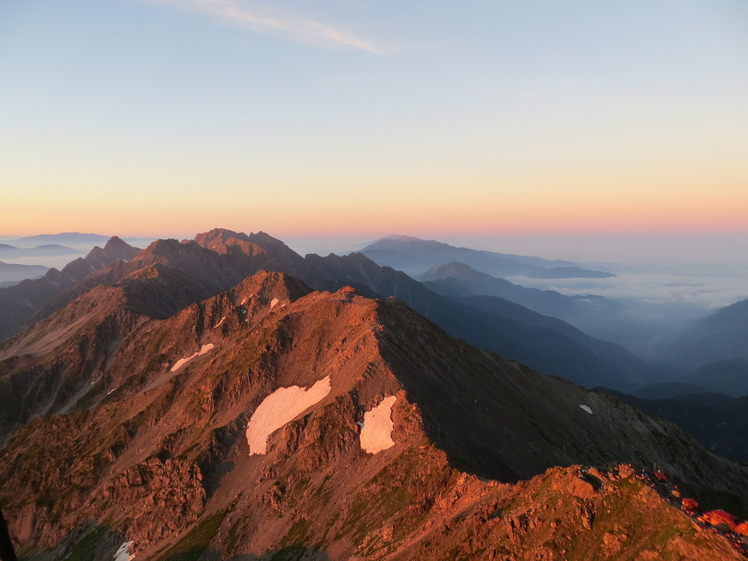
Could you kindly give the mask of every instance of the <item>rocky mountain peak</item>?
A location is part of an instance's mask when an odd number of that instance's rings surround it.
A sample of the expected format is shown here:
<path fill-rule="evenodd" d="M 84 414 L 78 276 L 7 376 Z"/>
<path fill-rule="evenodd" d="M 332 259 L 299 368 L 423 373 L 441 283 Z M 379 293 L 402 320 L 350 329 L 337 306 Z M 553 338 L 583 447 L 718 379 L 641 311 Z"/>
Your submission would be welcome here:
<path fill-rule="evenodd" d="M 243 299 L 248 299 L 254 296 L 260 296 L 266 300 L 272 301 L 274 298 L 283 301 L 293 302 L 313 291 L 312 289 L 299 280 L 283 273 L 277 272 L 260 271 L 246 279 L 236 286 L 233 290 L 237 297 Z"/>
<path fill-rule="evenodd" d="M 130 245 L 117 236 L 112 236 L 105 245 L 103 249 L 104 253 L 108 256 L 123 261 L 128 261 L 134 258 L 141 250 Z"/>
<path fill-rule="evenodd" d="M 437 265 L 427 270 L 420 278 L 424 280 L 436 280 L 451 277 L 468 280 L 493 278 L 473 268 L 466 264 L 456 261 L 452 261 L 444 264 Z"/>
<path fill-rule="evenodd" d="M 233 250 L 237 250 L 249 256 L 265 252 L 261 247 L 253 243 L 247 235 L 222 228 L 216 228 L 208 232 L 197 234 L 193 240 L 202 247 L 206 248 L 221 254 L 226 254 Z"/>

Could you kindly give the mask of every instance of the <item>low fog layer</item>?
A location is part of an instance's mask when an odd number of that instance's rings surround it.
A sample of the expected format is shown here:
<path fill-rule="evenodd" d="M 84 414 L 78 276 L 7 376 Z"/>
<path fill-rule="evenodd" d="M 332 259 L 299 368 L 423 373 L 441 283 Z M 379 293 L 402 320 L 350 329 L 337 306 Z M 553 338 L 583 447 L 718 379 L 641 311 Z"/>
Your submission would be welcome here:
<path fill-rule="evenodd" d="M 633 273 L 617 272 L 615 277 L 603 279 L 537 279 L 525 277 L 515 277 L 507 279 L 523 286 L 556 291 L 568 295 L 584 294 L 588 293 L 620 300 L 633 300 L 648 305 L 673 305 L 682 306 L 685 313 L 700 313 L 729 305 L 737 301 L 748 298 L 748 277 L 726 276 L 702 276 L 655 273 Z"/>

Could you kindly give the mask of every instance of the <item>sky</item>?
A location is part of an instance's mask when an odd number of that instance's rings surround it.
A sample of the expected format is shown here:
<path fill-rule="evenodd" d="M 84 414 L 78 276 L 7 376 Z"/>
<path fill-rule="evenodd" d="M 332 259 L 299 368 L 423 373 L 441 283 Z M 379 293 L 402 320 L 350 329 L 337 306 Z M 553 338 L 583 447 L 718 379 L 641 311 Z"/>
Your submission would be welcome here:
<path fill-rule="evenodd" d="M 557 236 L 699 236 L 748 239 L 748 4 L 743 0 L 630 0 L 626 2 L 534 0 L 377 0 L 34 0 L 0 2 L 0 234 L 10 236 L 79 231 L 127 236 L 184 237 L 219 226 L 246 232 L 263 230 L 277 237 L 321 236 L 372 239 L 395 233 L 445 239 L 498 236 L 553 239 Z"/>

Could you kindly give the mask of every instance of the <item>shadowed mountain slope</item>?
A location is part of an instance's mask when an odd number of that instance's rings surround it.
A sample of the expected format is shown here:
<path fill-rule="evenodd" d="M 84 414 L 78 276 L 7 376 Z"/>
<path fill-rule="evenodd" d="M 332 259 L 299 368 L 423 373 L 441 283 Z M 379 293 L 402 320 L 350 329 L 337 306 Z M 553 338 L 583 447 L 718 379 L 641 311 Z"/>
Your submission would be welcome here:
<path fill-rule="evenodd" d="M 748 395 L 748 361 L 740 358 L 705 364 L 685 377 L 683 381 L 687 383 L 698 384 L 708 387 L 712 391 L 736 397 Z"/>
<path fill-rule="evenodd" d="M 667 364 L 653 360 L 641 358 L 617 344 L 594 338 L 562 320 L 540 314 L 504 299 L 487 296 L 473 296 L 453 299 L 485 312 L 519 323 L 521 327 L 515 327 L 515 334 L 508 333 L 504 338 L 505 348 L 490 347 L 495 351 L 526 362 L 525 358 L 533 355 L 532 366 L 540 370 L 558 374 L 586 387 L 595 387 L 595 381 L 606 377 L 618 388 L 633 388 L 645 383 L 676 378 L 683 375 L 682 370 Z M 563 362 L 577 369 L 577 374 L 570 375 L 557 369 L 556 363 Z M 526 341 L 543 341 L 543 350 L 533 346 L 525 346 L 522 354 L 514 350 L 515 344 L 519 350 Z M 507 345 L 511 341 L 517 341 L 511 346 Z M 540 360 L 546 361 L 541 366 Z"/>
<path fill-rule="evenodd" d="M 700 442 L 703 446 L 724 457 L 748 463 L 748 396 L 736 399 L 723 394 L 707 393 L 698 393 L 674 396 L 667 399 L 648 399 L 606 390 L 624 402 L 648 414 L 666 419 L 685 430 Z"/>
<path fill-rule="evenodd" d="M 691 325 L 678 335 L 658 348 L 658 355 L 677 364 L 683 365 L 692 369 L 709 363 L 735 359 L 748 360 L 748 300 L 744 300 L 718 310 Z"/>

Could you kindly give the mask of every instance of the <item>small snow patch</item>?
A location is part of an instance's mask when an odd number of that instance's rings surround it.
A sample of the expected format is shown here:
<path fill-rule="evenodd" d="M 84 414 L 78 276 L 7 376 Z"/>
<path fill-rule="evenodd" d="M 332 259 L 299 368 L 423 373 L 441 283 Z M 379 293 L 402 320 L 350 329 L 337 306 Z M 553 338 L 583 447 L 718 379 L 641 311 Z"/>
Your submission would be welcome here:
<path fill-rule="evenodd" d="M 270 307 L 271 309 L 280 302 L 278 298 L 273 298 L 270 303 Z"/>
<path fill-rule="evenodd" d="M 316 382 L 310 389 L 304 389 L 298 386 L 280 388 L 268 396 L 257 408 L 247 424 L 246 436 L 249 447 L 249 455 L 260 454 L 265 454 L 269 435 L 324 398 L 331 390 L 330 377 L 328 376 Z"/>
<path fill-rule="evenodd" d="M 223 316 L 219 322 L 215 325 L 214 324 L 214 328 L 217 328 L 223 324 L 226 319 L 226 316 Z"/>
<path fill-rule="evenodd" d="M 127 541 L 122 544 L 115 553 L 113 557 L 113 561 L 129 561 L 133 559 L 134 555 L 130 554 L 129 550 L 133 542 L 131 541 Z"/>
<path fill-rule="evenodd" d="M 392 430 L 394 429 L 394 424 L 391 418 L 391 410 L 396 400 L 396 396 L 389 396 L 383 400 L 380 404 L 364 414 L 363 426 L 361 430 L 360 439 L 361 448 L 368 453 L 375 454 L 391 447 L 395 444 L 391 437 Z"/>
<path fill-rule="evenodd" d="M 170 370 L 170 372 L 174 372 L 180 368 L 193 359 L 206 353 L 214 348 L 214 344 L 210 343 L 208 344 L 202 345 L 201 350 L 188 357 L 180 359 L 174 364 Z"/>
<path fill-rule="evenodd" d="M 591 408 L 589 406 L 580 404 L 579 407 L 585 411 L 590 414 L 593 414 L 593 412 Z"/>

